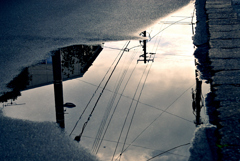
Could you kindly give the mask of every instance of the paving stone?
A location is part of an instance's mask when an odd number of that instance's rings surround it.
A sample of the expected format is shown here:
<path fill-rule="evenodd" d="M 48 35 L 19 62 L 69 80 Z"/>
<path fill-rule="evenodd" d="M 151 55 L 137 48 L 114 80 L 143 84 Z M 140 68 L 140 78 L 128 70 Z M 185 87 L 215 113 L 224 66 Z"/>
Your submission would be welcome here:
<path fill-rule="evenodd" d="M 229 91 L 224 91 L 226 92 L 217 92 L 219 93 L 215 95 L 217 96 L 213 99 L 216 101 L 233 101 L 238 102 L 240 101 L 240 97 L 238 96 L 240 96 L 240 92 L 238 91 L 233 92 L 231 91 L 227 92 Z M 235 106 L 230 106 L 233 107 Z"/>
<path fill-rule="evenodd" d="M 221 160 L 224 161 L 239 161 L 240 155 L 240 151 L 239 147 L 227 146 L 228 147 L 224 147 L 220 150 L 222 151 L 222 156 Z"/>
<path fill-rule="evenodd" d="M 219 8 L 228 7 L 232 7 L 231 4 L 232 4 L 231 0 L 221 0 L 215 1 L 207 0 L 206 3 L 205 8 L 208 9 L 209 7 L 214 8 Z"/>
<path fill-rule="evenodd" d="M 240 83 L 240 72 L 239 70 L 237 71 L 221 71 L 214 74 L 216 75 L 212 77 L 213 82 L 211 83 L 214 85 L 232 85 L 230 84 L 239 85 Z"/>
<path fill-rule="evenodd" d="M 218 86 L 214 86 L 213 89 L 214 92 L 221 91 L 232 90 L 236 90 L 236 91 L 240 90 L 240 86 L 238 85 L 220 85 Z"/>
<path fill-rule="evenodd" d="M 211 40 L 209 41 L 211 49 L 212 48 L 239 48 L 240 46 L 240 39 L 229 39 L 225 40 L 223 39 L 219 39 L 217 40 Z"/>
<path fill-rule="evenodd" d="M 209 19 L 208 22 L 209 25 L 236 25 L 240 23 L 235 20 L 237 19 Z"/>
<path fill-rule="evenodd" d="M 229 19 L 229 18 L 233 19 L 237 19 L 237 13 L 233 12 L 228 13 L 230 12 L 223 12 L 219 13 L 215 12 L 216 13 L 209 13 L 208 16 L 209 19 Z"/>
<path fill-rule="evenodd" d="M 209 65 L 213 68 L 212 69 L 217 71 L 224 70 L 239 70 L 240 68 L 240 59 L 211 59 L 211 65 Z"/>
<path fill-rule="evenodd" d="M 215 73 L 215 76 L 222 76 L 229 77 L 236 76 L 240 76 L 240 71 L 238 70 L 234 70 L 230 71 L 220 71 Z"/>
<path fill-rule="evenodd" d="M 239 59 L 240 57 L 240 48 L 225 49 L 213 48 L 211 49 L 209 49 L 209 58 L 212 59 L 232 59 L 234 58 Z"/>
<path fill-rule="evenodd" d="M 237 32 L 238 31 L 239 33 L 240 29 L 240 25 L 238 24 L 229 25 L 231 24 L 226 24 L 224 25 L 209 25 L 209 30 L 210 34 L 213 32 L 230 32 L 235 31 Z"/>
<path fill-rule="evenodd" d="M 236 117 L 234 118 L 239 118 L 240 120 L 240 108 L 237 106 L 227 106 L 219 108 L 217 110 L 219 113 L 219 117 L 222 119 L 227 119 L 232 118 Z"/>
<path fill-rule="evenodd" d="M 240 1 L 238 0 L 231 0 L 232 2 L 232 4 L 236 5 L 240 5 Z"/>
<path fill-rule="evenodd" d="M 210 33 L 210 38 L 211 40 L 218 39 L 235 39 L 239 38 L 240 40 L 240 31 L 238 32 L 234 31 L 224 32 L 214 32 L 214 31 Z M 239 45 L 240 47 L 240 44 Z"/>
<path fill-rule="evenodd" d="M 220 121 L 220 123 L 223 127 L 219 130 L 220 135 L 222 136 L 220 144 L 221 143 L 223 145 L 240 145 L 240 138 L 239 134 L 240 130 L 240 125 L 238 121 L 238 118 L 233 118 L 236 120 L 232 120 L 228 119 L 223 121 Z M 234 130 L 233 128 L 234 126 Z M 230 125 L 232 126 L 229 126 Z"/>
<path fill-rule="evenodd" d="M 240 102 L 234 102 L 226 100 L 227 101 L 221 100 L 219 103 L 219 107 L 226 107 L 231 106 L 240 107 Z"/>
<path fill-rule="evenodd" d="M 231 3 L 233 1 L 231 0 L 207 0 L 206 3 L 223 3 L 226 2 L 224 3 L 228 2 Z"/>
<path fill-rule="evenodd" d="M 234 9 L 229 7 L 230 8 L 216 8 L 218 9 L 214 8 L 215 9 L 211 8 L 208 8 L 206 11 L 207 14 L 212 13 L 223 13 L 224 14 L 228 12 L 234 12 Z"/>
<path fill-rule="evenodd" d="M 207 10 L 210 9 L 219 9 L 228 8 L 232 8 L 231 3 L 227 3 L 226 1 L 226 4 L 222 3 L 211 3 L 207 2 L 206 4 L 206 8 Z"/>
<path fill-rule="evenodd" d="M 239 132 L 240 128 L 240 124 L 239 123 L 238 118 L 233 118 L 235 119 L 228 119 L 221 121 L 220 122 L 220 123 L 223 127 L 219 130 L 220 134 L 224 137 L 225 135 L 225 138 L 228 138 L 224 140 L 226 141 L 221 143 L 224 144 L 233 144 L 231 145 L 238 143 L 236 142 L 240 143 L 239 141 L 240 141 L 239 135 L 240 135 L 238 132 L 236 136 L 236 133 L 231 131 L 233 131 L 233 130 L 231 126 L 227 126 L 230 125 L 234 125 L 235 129 L 235 130 Z M 238 145 L 240 145 L 239 143 Z"/>
<path fill-rule="evenodd" d="M 227 126 L 230 125 L 234 125 L 235 128 L 239 128 L 237 129 L 240 130 L 239 117 L 239 115 L 236 115 L 230 118 L 220 118 L 220 123 L 223 127 L 222 126 L 221 131 L 225 131 L 226 132 L 231 131 L 233 130 L 231 126 Z M 239 132 L 238 137 L 240 134 Z"/>

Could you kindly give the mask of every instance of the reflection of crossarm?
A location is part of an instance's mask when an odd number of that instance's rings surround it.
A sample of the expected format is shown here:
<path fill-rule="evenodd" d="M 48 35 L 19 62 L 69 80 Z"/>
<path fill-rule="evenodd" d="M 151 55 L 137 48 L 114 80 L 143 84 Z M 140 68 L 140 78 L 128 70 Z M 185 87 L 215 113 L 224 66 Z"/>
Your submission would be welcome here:
<path fill-rule="evenodd" d="M 140 61 L 144 61 L 149 62 L 150 61 L 154 62 L 154 58 L 152 58 L 152 54 L 153 55 L 157 53 L 147 53 L 146 54 L 145 56 L 144 54 L 140 55 L 138 61 L 137 59 L 137 63 Z M 150 57 L 148 56 L 147 55 L 148 54 L 150 55 Z M 145 61 L 144 58 L 144 56 L 145 57 Z M 148 57 L 150 58 L 148 59 L 147 60 Z M 142 57 L 143 59 L 141 59 Z"/>
<path fill-rule="evenodd" d="M 144 57 L 144 54 L 143 54 L 138 57 Z M 148 57 L 147 55 L 146 57 Z"/>
<path fill-rule="evenodd" d="M 154 59 L 146 59 L 147 62 L 151 61 L 154 62 Z M 141 59 L 138 59 L 137 62 L 138 64 L 138 61 L 145 61 Z"/>

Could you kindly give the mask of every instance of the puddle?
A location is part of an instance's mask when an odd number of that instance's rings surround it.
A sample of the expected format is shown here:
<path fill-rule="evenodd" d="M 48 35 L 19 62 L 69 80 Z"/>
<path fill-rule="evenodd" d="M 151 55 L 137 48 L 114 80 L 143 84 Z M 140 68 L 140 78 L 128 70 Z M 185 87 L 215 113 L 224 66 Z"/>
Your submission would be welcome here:
<path fill-rule="evenodd" d="M 121 156 L 121 160 L 145 160 L 172 148 L 190 142 L 196 127 L 194 123 L 195 117 L 192 110 L 192 88 L 195 89 L 195 74 L 194 51 L 191 38 L 192 34 L 192 26 L 187 24 L 191 21 L 191 14 L 193 9 L 193 5 L 180 11 L 161 20 L 161 22 L 151 27 L 147 31 L 147 35 L 151 41 L 147 42 L 147 52 L 152 54 L 148 54 L 146 65 L 142 60 L 143 49 L 139 41 L 131 41 L 123 53 L 123 49 L 127 42 L 125 41 L 113 42 L 108 42 L 103 45 L 103 49 L 88 63 L 84 66 L 81 65 L 89 55 L 83 55 L 79 64 L 76 58 L 63 56 L 61 60 L 65 61 L 63 69 L 64 76 L 63 87 L 63 97 L 64 103 L 69 102 L 73 103 L 77 106 L 73 108 L 65 108 L 65 132 L 73 139 L 81 133 L 86 122 L 85 126 L 80 143 L 80 144 L 90 150 L 103 160 L 111 160 L 114 153 L 114 160 Z M 21 91 L 21 96 L 11 103 L 10 101 L 3 103 L 3 109 L 4 115 L 9 117 L 34 121 L 56 121 L 55 113 L 54 92 L 54 88 L 52 84 L 52 74 L 49 72 L 52 70 L 51 59 L 28 69 L 30 81 L 27 89 Z M 158 157 L 159 160 L 169 160 L 173 161 L 186 160 L 189 156 L 188 145 L 173 150 Z M 203 82 L 202 88 L 203 98 L 209 91 L 209 86 Z M 201 111 L 202 121 L 206 122 L 208 121 L 203 107 Z M 111 73 L 115 65 L 114 60 L 119 58 L 122 53 L 122 57 L 113 73 Z M 73 51 L 73 47 L 62 49 L 63 54 L 66 50 Z M 85 112 L 84 110 L 88 103 L 94 93 L 94 96 Z M 171 25 L 166 23 L 179 21 L 178 24 Z M 111 76 L 104 91 L 103 90 L 109 76 Z M 100 87 L 99 84 L 103 78 L 105 78 Z M 38 73 L 38 76 L 34 76 L 33 73 Z M 89 121 L 87 121 L 90 114 L 91 116 Z"/>

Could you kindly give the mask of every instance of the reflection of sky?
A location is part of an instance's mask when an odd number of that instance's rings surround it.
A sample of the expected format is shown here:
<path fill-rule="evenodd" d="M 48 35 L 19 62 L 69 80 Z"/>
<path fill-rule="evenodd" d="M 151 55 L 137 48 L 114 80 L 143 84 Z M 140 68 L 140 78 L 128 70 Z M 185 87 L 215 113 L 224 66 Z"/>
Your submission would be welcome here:
<path fill-rule="evenodd" d="M 192 33 L 190 25 L 173 25 L 157 36 L 147 44 L 147 51 L 157 53 L 141 95 L 128 137 L 126 143 L 125 147 L 132 143 L 132 144 L 122 156 L 120 160 L 145 160 L 155 155 L 179 145 L 187 143 L 191 140 L 195 126 L 193 123 L 194 118 L 191 107 L 191 88 L 195 87 L 195 80 L 193 50 L 191 35 Z M 147 65 L 140 61 L 136 66 L 138 56 L 142 54 L 142 48 L 134 48 L 130 52 L 126 52 L 102 96 L 83 134 L 83 137 L 80 143 L 91 150 L 94 140 L 108 103 L 115 90 L 115 87 L 124 69 L 129 68 L 125 78 L 118 92 L 121 93 L 127 80 L 135 66 L 135 70 L 120 101 L 107 132 L 99 150 L 98 155 L 102 160 L 110 160 L 112 156 L 126 115 L 141 76 L 145 68 L 148 70 L 151 66 L 151 62 Z M 66 127 L 66 133 L 69 134 L 99 83 L 117 55 L 120 51 L 107 48 L 108 47 L 117 48 L 121 48 L 126 42 L 114 42 L 110 43 L 105 43 L 106 48 L 104 49 L 90 68 L 82 78 L 67 81 L 63 83 L 64 98 L 64 102 L 73 102 L 78 107 L 71 109 L 67 109 L 65 117 Z M 46 86 L 22 92 L 22 97 L 18 98 L 17 103 L 27 103 L 23 106 L 6 107 L 4 110 L 5 115 L 16 118 L 33 120 L 34 121 L 55 121 L 53 85 Z M 184 160 L 189 156 L 188 145 L 174 150 L 161 156 L 156 159 L 165 161 Z M 86 120 L 101 90 L 99 90 L 74 131 L 72 137 L 74 137 L 81 132 L 81 128 Z M 173 14 L 175 15 L 192 16 L 193 4 Z M 149 29 L 152 36 L 168 25 L 157 24 Z M 125 134 L 126 136 L 127 127 L 125 127 L 116 153 L 118 155 L 123 145 Z M 146 74 L 145 73 L 135 97 L 136 100 L 140 93 Z M 138 41 L 131 41 L 129 48 L 140 45 Z M 137 101 L 133 101 L 133 106 L 130 112 L 131 117 Z M 133 144 L 132 141 L 144 130 L 145 130 L 139 138 Z M 175 19 L 180 19 L 169 16 L 164 21 Z M 130 58 L 136 54 L 132 63 L 129 63 Z M 117 95 L 114 103 L 114 107 L 120 95 Z M 128 126 L 130 122 L 130 118 L 128 118 L 126 124 Z M 167 113 L 160 114 L 167 108 Z M 185 22 L 191 20 L 186 18 Z M 153 123 L 149 126 L 152 121 Z"/>

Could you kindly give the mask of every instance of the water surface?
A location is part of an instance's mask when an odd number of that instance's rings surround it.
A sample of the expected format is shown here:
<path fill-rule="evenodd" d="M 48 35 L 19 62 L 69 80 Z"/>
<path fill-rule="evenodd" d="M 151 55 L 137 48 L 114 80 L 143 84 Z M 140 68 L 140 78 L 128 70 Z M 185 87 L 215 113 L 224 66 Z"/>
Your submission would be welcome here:
<path fill-rule="evenodd" d="M 111 160 L 115 151 L 114 159 L 118 158 L 122 151 L 121 160 L 146 160 L 162 152 L 177 146 L 190 142 L 195 128 L 194 122 L 195 118 L 192 111 L 192 88 L 195 89 L 195 67 L 193 54 L 194 50 L 191 39 L 192 33 L 192 26 L 185 24 L 191 22 L 191 16 L 193 9 L 193 3 L 177 12 L 164 18 L 157 24 L 148 28 L 147 33 L 152 39 L 147 44 L 147 53 L 156 53 L 150 58 L 155 60 L 144 64 L 139 56 L 143 54 L 142 48 L 138 40 L 130 41 L 128 46 L 129 52 L 124 52 L 123 56 L 101 96 L 83 133 L 80 144 L 90 150 L 103 160 Z M 84 124 L 88 119 L 91 112 L 115 64 L 111 66 L 115 59 L 124 51 L 121 50 L 128 41 L 106 42 L 102 51 L 96 59 L 93 64 L 83 76 L 75 79 L 68 80 L 63 82 L 63 88 L 64 102 L 71 102 L 75 104 L 75 108 L 66 108 L 65 115 L 65 133 L 73 139 L 81 133 Z M 4 115 L 14 118 L 36 121 L 48 121 L 55 122 L 54 95 L 53 84 L 27 90 L 21 92 L 22 96 L 15 101 L 18 105 L 3 107 Z M 156 160 L 170 160 L 172 161 L 187 160 L 189 154 L 188 150 L 189 146 L 184 146 L 157 157 Z M 180 20 L 185 23 L 174 24 L 174 25 L 161 23 L 162 21 L 175 22 Z M 93 94 L 94 96 L 88 107 L 79 121 L 79 118 Z M 203 85 L 204 93 L 208 92 L 208 86 Z M 95 92 L 99 84 L 103 78 L 105 78 L 99 89 Z M 105 76 L 106 72 L 111 67 L 110 72 Z"/>

